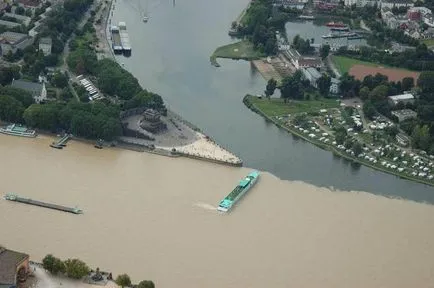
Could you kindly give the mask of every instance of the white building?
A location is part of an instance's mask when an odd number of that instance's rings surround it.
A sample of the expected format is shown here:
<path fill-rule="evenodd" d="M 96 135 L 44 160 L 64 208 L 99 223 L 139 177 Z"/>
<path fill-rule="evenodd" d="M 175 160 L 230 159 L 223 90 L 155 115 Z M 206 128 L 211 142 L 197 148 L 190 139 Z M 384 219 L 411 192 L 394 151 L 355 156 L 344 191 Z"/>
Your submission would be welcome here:
<path fill-rule="evenodd" d="M 320 72 L 319 73 L 317 69 L 310 67 L 309 68 L 301 69 L 302 72 L 304 76 L 310 83 L 313 87 L 317 88 L 317 80 L 322 76 Z"/>
<path fill-rule="evenodd" d="M 396 117 L 397 117 L 398 121 L 401 122 L 406 120 L 413 119 L 417 117 L 417 113 L 415 111 L 408 109 L 402 109 L 404 110 L 400 110 L 392 111 L 391 114 Z"/>
<path fill-rule="evenodd" d="M 41 38 L 39 42 L 39 50 L 41 50 L 43 52 L 44 56 L 50 55 L 51 54 L 52 46 L 52 39 L 48 37 L 43 37 L 45 38 Z"/>
<path fill-rule="evenodd" d="M 340 80 L 339 80 L 335 78 L 331 78 L 331 80 L 330 93 L 335 94 L 339 94 L 340 90 L 339 88 L 340 84 Z"/>
<path fill-rule="evenodd" d="M 407 94 L 403 94 L 399 95 L 391 96 L 388 97 L 389 103 L 392 105 L 396 105 L 399 103 L 405 103 L 403 104 L 412 103 L 410 104 L 414 103 L 414 97 L 412 94 L 408 93 Z"/>
<path fill-rule="evenodd" d="M 413 1 L 409 0 L 390 0 L 388 1 L 379 1 L 379 6 L 382 8 L 389 8 L 391 9 L 395 7 L 395 8 L 404 7 L 413 7 L 414 5 Z"/>
<path fill-rule="evenodd" d="M 373 0 L 344 0 L 344 4 L 345 6 L 349 6 L 356 5 L 357 7 L 372 6 L 378 5 L 379 1 Z"/>

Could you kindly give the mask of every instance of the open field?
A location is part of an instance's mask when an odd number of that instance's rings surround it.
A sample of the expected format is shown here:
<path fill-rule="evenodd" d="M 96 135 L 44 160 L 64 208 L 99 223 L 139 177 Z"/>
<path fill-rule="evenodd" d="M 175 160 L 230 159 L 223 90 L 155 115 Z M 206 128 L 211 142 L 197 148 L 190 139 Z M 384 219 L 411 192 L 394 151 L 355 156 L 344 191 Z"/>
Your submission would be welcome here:
<path fill-rule="evenodd" d="M 248 96 L 249 102 L 271 117 L 277 116 L 281 116 L 289 114 L 305 112 L 316 112 L 321 109 L 326 109 L 338 107 L 339 103 L 334 99 L 326 99 L 306 101 L 288 101 L 288 103 L 284 103 L 283 99 L 279 98 L 275 98 L 269 99 L 263 98 L 261 99 L 257 97 L 253 96 Z"/>
<path fill-rule="evenodd" d="M 219 65 L 216 60 L 218 58 L 243 59 L 244 60 L 253 60 L 258 59 L 264 56 L 263 54 L 255 50 L 253 45 L 250 41 L 242 40 L 242 41 L 222 46 L 218 47 L 211 56 L 210 60 L 213 65 L 218 67 Z"/>
<path fill-rule="evenodd" d="M 428 46 L 428 47 L 433 46 L 434 46 L 434 39 L 423 39 L 421 42 Z"/>
<path fill-rule="evenodd" d="M 348 73 L 356 77 L 356 79 L 363 80 L 364 77 L 368 75 L 374 75 L 378 73 L 388 76 L 389 80 L 394 81 L 401 81 L 405 77 L 412 77 L 415 79 L 417 79 L 420 73 L 404 69 L 394 68 L 389 66 L 376 63 L 363 61 L 347 57 L 341 56 L 333 56 L 332 59 L 337 69 L 342 73 Z"/>
<path fill-rule="evenodd" d="M 332 56 L 332 59 L 336 67 L 341 73 L 341 74 L 348 73 L 351 68 L 355 65 L 361 65 L 377 67 L 379 65 L 375 63 L 363 61 L 347 57 L 341 56 L 334 56 L 336 55 Z"/>
<path fill-rule="evenodd" d="M 408 77 L 413 77 L 416 81 L 421 73 L 402 69 L 392 68 L 376 67 L 368 66 L 357 64 L 352 67 L 349 71 L 349 74 L 355 76 L 356 79 L 363 80 L 365 76 L 372 75 L 379 73 L 388 76 L 389 81 L 402 81 L 403 78 Z"/>

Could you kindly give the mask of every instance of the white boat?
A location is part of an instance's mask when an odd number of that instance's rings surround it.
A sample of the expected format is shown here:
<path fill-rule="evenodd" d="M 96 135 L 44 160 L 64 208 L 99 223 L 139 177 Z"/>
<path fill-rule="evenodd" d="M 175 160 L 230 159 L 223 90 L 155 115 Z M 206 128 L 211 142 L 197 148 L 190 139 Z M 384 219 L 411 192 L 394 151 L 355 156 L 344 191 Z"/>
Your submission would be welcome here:
<path fill-rule="evenodd" d="M 1 127 L 0 129 L 0 133 L 9 135 L 25 137 L 29 137 L 33 138 L 37 136 L 36 132 L 33 130 L 28 129 L 25 127 L 20 125 L 12 124 L 5 127 Z"/>
<path fill-rule="evenodd" d="M 146 22 L 144 23 L 148 22 L 149 18 L 148 16 L 144 16 L 143 18 L 143 22 Z"/>

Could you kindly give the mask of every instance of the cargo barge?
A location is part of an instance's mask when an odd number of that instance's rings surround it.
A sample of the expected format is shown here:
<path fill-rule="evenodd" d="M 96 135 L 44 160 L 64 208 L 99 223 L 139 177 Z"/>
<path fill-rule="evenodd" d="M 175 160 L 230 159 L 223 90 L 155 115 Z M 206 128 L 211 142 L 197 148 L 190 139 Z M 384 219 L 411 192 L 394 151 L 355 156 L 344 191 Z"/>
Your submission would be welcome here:
<path fill-rule="evenodd" d="M 124 22 L 120 22 L 118 23 L 120 38 L 120 40 L 123 52 L 126 54 L 130 54 L 131 52 L 131 47 L 129 37 L 127 30 L 126 23 Z"/>
<path fill-rule="evenodd" d="M 243 178 L 230 194 L 229 194 L 220 202 L 218 207 L 217 210 L 221 212 L 228 212 L 235 204 L 256 182 L 259 177 L 260 173 L 257 171 L 252 171 L 252 172 L 248 174 L 245 178 Z"/>
<path fill-rule="evenodd" d="M 115 53 L 122 53 L 123 49 L 122 47 L 120 34 L 119 29 L 119 28 L 120 27 L 112 25 L 110 31 L 111 29 L 112 39 L 112 47 Z"/>
<path fill-rule="evenodd" d="M 72 208 L 55 204 L 33 200 L 31 199 L 20 197 L 14 194 L 9 193 L 4 196 L 4 199 L 21 203 L 47 208 L 60 211 L 67 212 L 75 214 L 82 214 L 83 212 L 82 210 L 76 207 Z"/>

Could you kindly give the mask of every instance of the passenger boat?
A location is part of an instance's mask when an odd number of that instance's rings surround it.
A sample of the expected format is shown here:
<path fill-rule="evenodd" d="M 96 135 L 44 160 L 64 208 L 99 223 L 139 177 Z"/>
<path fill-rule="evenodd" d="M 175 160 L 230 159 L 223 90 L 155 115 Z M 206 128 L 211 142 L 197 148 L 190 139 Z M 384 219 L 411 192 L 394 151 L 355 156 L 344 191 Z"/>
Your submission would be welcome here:
<path fill-rule="evenodd" d="M 25 127 L 25 126 L 14 124 L 12 124 L 5 127 L 1 127 L 0 129 L 0 133 L 16 136 L 27 137 L 33 138 L 37 136 L 36 132 Z"/>
<path fill-rule="evenodd" d="M 252 171 L 252 172 L 248 174 L 245 178 L 243 178 L 235 188 L 220 202 L 218 207 L 217 210 L 221 212 L 228 212 L 239 199 L 255 184 L 260 174 L 258 171 Z"/>

